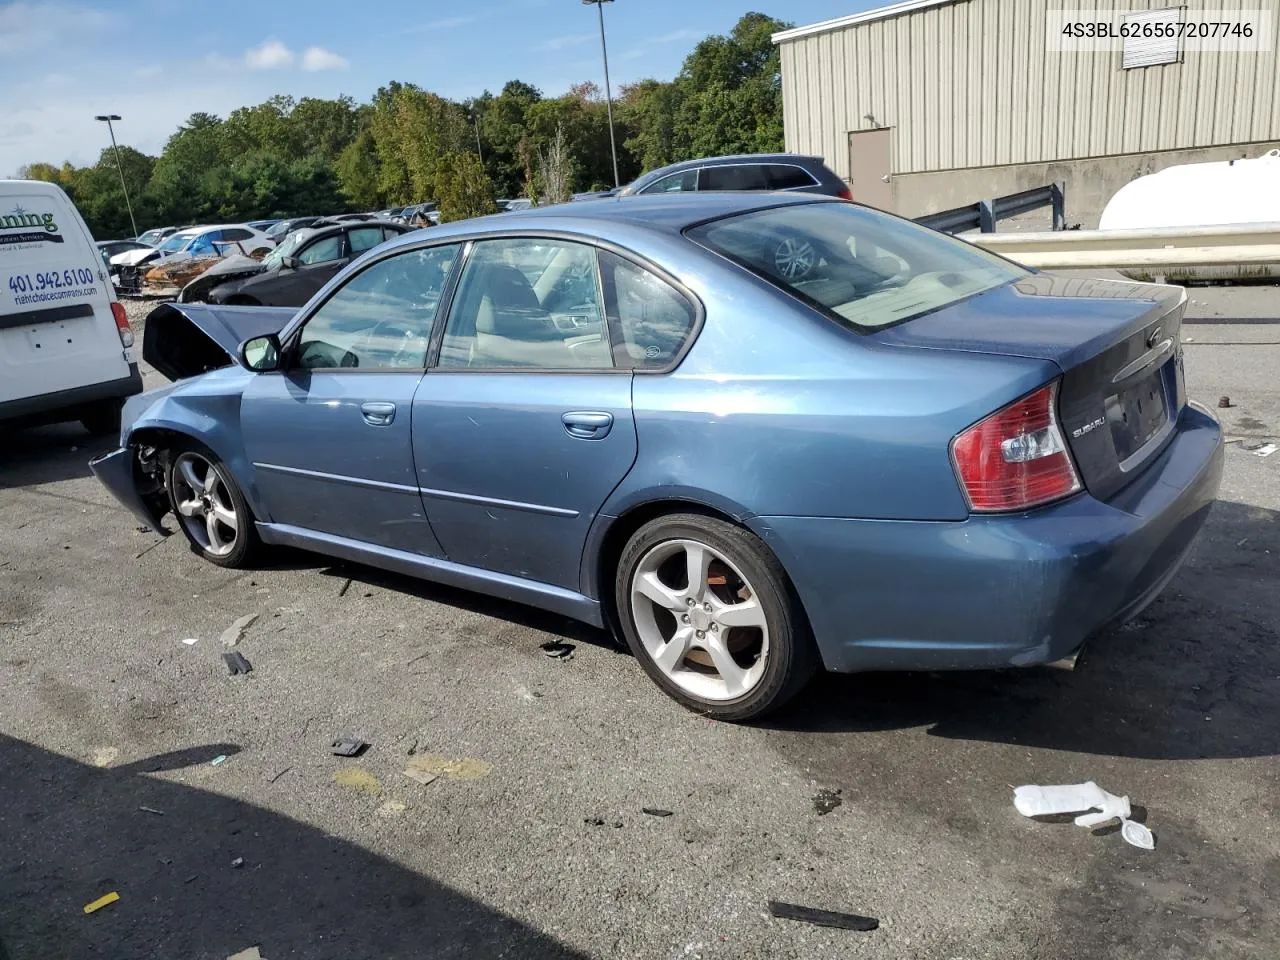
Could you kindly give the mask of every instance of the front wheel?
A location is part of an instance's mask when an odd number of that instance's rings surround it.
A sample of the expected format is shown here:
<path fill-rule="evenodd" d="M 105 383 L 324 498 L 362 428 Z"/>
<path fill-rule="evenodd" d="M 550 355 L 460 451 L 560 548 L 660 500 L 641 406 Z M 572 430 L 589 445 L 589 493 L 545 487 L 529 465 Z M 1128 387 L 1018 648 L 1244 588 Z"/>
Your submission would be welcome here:
<path fill-rule="evenodd" d="M 634 533 L 620 558 L 615 596 L 623 633 L 632 651 L 651 678 L 674 699 L 692 709 L 723 720 L 746 721 L 776 710 L 797 694 L 816 670 L 817 660 L 805 620 L 778 560 L 750 531 L 696 513 L 658 518 Z"/>
<path fill-rule="evenodd" d="M 247 566 L 260 545 L 252 514 L 237 484 L 223 463 L 210 451 L 195 445 L 170 452 L 166 481 L 172 510 L 193 550 L 210 562 L 223 567 L 238 568 Z"/>

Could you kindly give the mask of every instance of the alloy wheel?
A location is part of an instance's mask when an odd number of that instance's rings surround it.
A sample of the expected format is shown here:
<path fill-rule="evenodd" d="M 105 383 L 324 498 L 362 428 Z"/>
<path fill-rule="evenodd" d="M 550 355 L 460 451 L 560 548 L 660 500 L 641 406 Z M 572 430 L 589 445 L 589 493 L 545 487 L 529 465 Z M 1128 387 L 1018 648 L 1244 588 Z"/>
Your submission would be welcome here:
<path fill-rule="evenodd" d="M 172 474 L 178 518 L 192 539 L 211 555 L 219 557 L 227 556 L 234 550 L 241 535 L 242 520 L 237 511 L 226 480 L 209 460 L 197 453 L 188 451 L 181 454 L 174 463 Z"/>
<path fill-rule="evenodd" d="M 784 279 L 789 280 L 802 279 L 810 273 L 817 261 L 817 252 L 809 241 L 797 238 L 787 238 L 780 242 L 775 251 L 775 266 Z"/>
<path fill-rule="evenodd" d="M 645 650 L 665 676 L 690 695 L 710 702 L 738 699 L 753 690 L 763 676 L 769 652 L 769 632 L 765 612 L 752 586 L 728 558 L 704 543 L 686 538 L 656 544 L 637 562 L 630 586 L 632 616 L 637 633 Z"/>

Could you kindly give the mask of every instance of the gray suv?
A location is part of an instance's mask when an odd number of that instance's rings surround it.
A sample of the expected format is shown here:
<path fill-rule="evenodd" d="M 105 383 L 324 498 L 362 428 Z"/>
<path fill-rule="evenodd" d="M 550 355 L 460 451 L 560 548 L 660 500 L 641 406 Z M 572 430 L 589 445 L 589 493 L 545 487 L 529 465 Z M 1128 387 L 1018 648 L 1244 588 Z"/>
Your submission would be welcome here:
<path fill-rule="evenodd" d="M 849 186 L 827 167 L 819 157 L 782 153 L 726 156 L 686 161 L 657 169 L 643 175 L 620 191 L 620 195 L 654 194 L 699 191 L 755 191 L 786 190 L 853 199 Z"/>

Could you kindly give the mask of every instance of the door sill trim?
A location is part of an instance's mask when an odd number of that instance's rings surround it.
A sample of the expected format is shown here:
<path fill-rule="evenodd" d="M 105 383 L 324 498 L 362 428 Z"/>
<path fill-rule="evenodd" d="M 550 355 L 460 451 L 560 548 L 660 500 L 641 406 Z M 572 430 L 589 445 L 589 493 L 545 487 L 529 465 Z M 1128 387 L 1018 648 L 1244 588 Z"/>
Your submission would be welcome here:
<path fill-rule="evenodd" d="M 268 544 L 294 547 L 391 571 L 532 606 L 575 619 L 597 627 L 605 626 L 600 603 L 580 593 L 549 584 L 382 546 L 291 525 L 258 522 L 256 526 L 262 540 Z"/>

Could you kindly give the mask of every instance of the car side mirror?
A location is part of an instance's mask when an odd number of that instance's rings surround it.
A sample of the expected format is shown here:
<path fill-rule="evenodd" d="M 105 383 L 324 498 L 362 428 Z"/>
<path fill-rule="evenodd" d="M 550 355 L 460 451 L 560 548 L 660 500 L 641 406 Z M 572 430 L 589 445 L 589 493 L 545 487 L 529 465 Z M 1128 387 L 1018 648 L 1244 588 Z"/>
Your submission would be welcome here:
<path fill-rule="evenodd" d="M 297 270 L 302 266 L 302 262 L 298 258 L 291 256 L 286 256 L 282 258 L 282 266 L 287 269 L 292 270 Z"/>
<path fill-rule="evenodd" d="M 240 356 L 242 364 L 248 369 L 257 372 L 266 372 L 278 369 L 280 365 L 281 348 L 277 334 L 270 334 L 248 340 L 240 346 Z"/>

